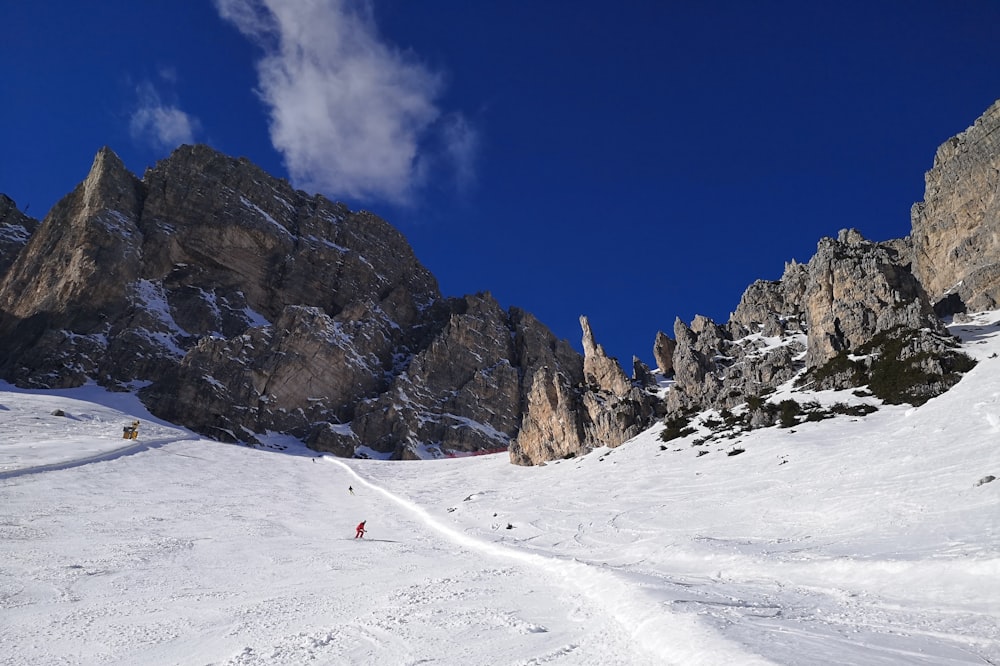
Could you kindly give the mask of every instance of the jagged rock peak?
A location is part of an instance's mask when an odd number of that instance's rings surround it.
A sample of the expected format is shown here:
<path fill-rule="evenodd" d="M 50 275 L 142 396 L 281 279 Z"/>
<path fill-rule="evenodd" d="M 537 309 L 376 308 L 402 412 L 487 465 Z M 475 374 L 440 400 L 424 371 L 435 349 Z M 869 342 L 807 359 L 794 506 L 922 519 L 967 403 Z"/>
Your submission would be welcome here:
<path fill-rule="evenodd" d="M 119 210 L 123 208 L 128 212 L 132 212 L 136 209 L 138 179 L 127 168 L 121 159 L 109 147 L 105 146 L 99 150 L 95 157 L 88 175 L 82 184 L 82 195 L 81 204 L 83 209 L 77 219 L 83 221 L 102 209 Z"/>
<path fill-rule="evenodd" d="M 658 331 L 654 342 L 653 355 L 655 361 L 658 369 L 664 376 L 668 376 L 672 375 L 674 371 L 673 360 L 673 355 L 676 348 L 676 341 L 671 338 L 661 331 Z"/>
<path fill-rule="evenodd" d="M 245 157 L 233 157 L 204 144 L 185 144 L 178 147 L 165 158 L 159 161 L 152 167 L 146 169 L 144 180 L 157 173 L 185 173 L 211 179 L 233 179 L 233 185 L 251 185 L 255 182 L 268 184 L 287 193 L 295 192 L 304 197 L 309 196 L 304 192 L 295 190 L 286 179 L 273 176 Z M 242 178 L 235 178 L 231 175 L 238 171 L 246 175 Z"/>
<path fill-rule="evenodd" d="M 838 232 L 837 241 L 845 245 L 856 246 L 870 242 L 855 228 L 850 228 L 846 229 L 843 229 Z"/>
<path fill-rule="evenodd" d="M 884 333 L 896 330 L 922 330 L 941 336 L 945 329 L 935 315 L 925 292 L 910 270 L 907 245 L 896 242 L 877 243 L 868 240 L 857 229 L 843 229 L 833 238 L 820 239 L 816 253 L 807 264 L 789 262 L 780 281 L 757 281 L 747 288 L 729 322 L 724 327 L 698 315 L 689 327 L 678 318 L 674 328 L 676 347 L 672 357 L 676 383 L 667 396 L 667 411 L 730 407 L 792 378 L 799 369 L 819 367 L 842 352 L 854 350 Z M 766 345 L 761 338 L 782 340 L 778 346 Z"/>
<path fill-rule="evenodd" d="M 580 322 L 583 333 L 582 344 L 584 351 L 584 373 L 586 381 L 601 389 L 616 395 L 623 395 L 631 389 L 632 385 L 629 379 L 615 359 L 608 357 L 603 347 L 596 342 L 587 316 L 580 316 Z"/>
<path fill-rule="evenodd" d="M 98 320 L 114 316 L 128 283 L 135 278 L 139 260 L 140 235 L 136 226 L 143 197 L 141 184 L 111 149 L 103 148 L 97 153 L 87 177 L 72 192 L 57 203 L 41 223 L 0 283 L 0 310 L 18 319 L 44 313 L 79 332 L 91 333 Z M 85 310 L 91 311 L 86 317 L 66 316 L 71 309 L 78 314 Z"/>

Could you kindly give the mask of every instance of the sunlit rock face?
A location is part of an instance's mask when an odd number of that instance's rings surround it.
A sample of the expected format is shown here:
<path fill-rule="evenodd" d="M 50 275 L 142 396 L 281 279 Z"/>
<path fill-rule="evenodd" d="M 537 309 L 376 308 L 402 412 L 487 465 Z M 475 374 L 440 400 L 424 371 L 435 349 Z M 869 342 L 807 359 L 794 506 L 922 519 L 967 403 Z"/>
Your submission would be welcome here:
<path fill-rule="evenodd" d="M 942 144 L 937 150 L 932 167 L 926 174 L 924 200 L 914 205 L 911 212 L 912 226 L 911 236 L 914 252 L 914 273 L 943 314 L 965 311 L 978 311 L 996 308 L 1000 302 L 1000 99 L 968 128 Z"/>
<path fill-rule="evenodd" d="M 868 242 L 856 230 L 845 230 L 835 239 L 822 239 L 807 268 L 808 278 L 802 303 L 808 335 L 808 351 L 805 361 L 808 367 L 820 365 L 835 356 L 838 352 L 858 347 L 882 332 L 897 328 L 918 329 L 926 328 L 944 334 L 944 328 L 934 313 L 926 293 L 892 245 Z"/>
<path fill-rule="evenodd" d="M 608 357 L 602 346 L 597 343 L 587 318 L 580 317 L 584 354 L 583 365 L 544 366 L 537 368 L 531 377 L 525 415 L 521 430 L 511 449 L 511 462 L 524 465 L 538 464 L 550 460 L 578 456 L 601 446 L 617 447 L 649 426 L 655 411 L 655 400 L 641 381 L 629 379 L 614 358 Z"/>

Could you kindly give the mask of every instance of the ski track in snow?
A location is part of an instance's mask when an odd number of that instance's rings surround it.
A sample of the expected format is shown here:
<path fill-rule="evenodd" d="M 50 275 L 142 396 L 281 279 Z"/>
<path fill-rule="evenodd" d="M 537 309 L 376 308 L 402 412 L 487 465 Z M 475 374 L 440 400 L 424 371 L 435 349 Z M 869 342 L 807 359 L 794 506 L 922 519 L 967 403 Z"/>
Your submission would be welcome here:
<path fill-rule="evenodd" d="M 53 463 L 31 466 L 5 471 L 0 471 L 0 480 L 8 479 L 47 472 L 71 469 L 77 467 L 94 463 L 111 461 L 126 456 L 135 454 L 144 451 L 161 447 L 176 440 L 163 439 L 158 441 L 138 441 L 125 446 L 89 456 Z"/>
<path fill-rule="evenodd" d="M 348 464 L 339 460 L 324 458 L 344 469 L 360 483 L 380 493 L 417 517 L 426 525 L 461 547 L 501 559 L 508 559 L 537 569 L 563 586 L 578 592 L 611 617 L 627 631 L 633 641 L 652 656 L 672 664 L 699 663 L 709 655 L 720 663 L 744 664 L 750 666 L 773 663 L 739 648 L 688 615 L 679 615 L 666 610 L 661 603 L 611 570 L 605 569 L 576 560 L 542 555 L 506 547 L 472 537 L 442 523 L 419 506 L 364 478 Z"/>

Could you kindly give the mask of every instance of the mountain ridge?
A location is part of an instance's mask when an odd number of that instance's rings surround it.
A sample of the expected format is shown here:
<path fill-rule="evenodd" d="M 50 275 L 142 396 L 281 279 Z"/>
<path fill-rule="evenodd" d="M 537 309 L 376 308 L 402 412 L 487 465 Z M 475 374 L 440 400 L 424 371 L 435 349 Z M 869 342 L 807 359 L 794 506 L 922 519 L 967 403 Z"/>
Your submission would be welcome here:
<path fill-rule="evenodd" d="M 1 200 L 0 291 L 0 377 L 20 386 L 67 387 L 91 381 L 120 390 L 136 390 L 153 413 L 217 439 L 260 445 L 263 433 L 284 432 L 336 455 L 408 459 L 508 449 L 515 464 L 536 464 L 622 443 L 661 418 L 675 421 L 702 409 L 726 410 L 755 402 L 791 380 L 831 388 L 874 386 L 884 402 L 921 402 L 949 388 L 968 367 L 943 327 L 942 318 L 1000 302 L 1000 247 L 990 243 L 1000 226 L 1000 100 L 967 129 L 940 147 L 928 175 L 925 199 L 911 209 L 913 232 L 905 238 L 873 243 L 851 228 L 820 241 L 809 263 L 788 263 L 781 280 L 752 282 L 725 325 L 699 315 L 690 325 L 676 319 L 672 338 L 659 331 L 653 344 L 657 375 L 634 358 L 630 378 L 597 342 L 586 318 L 582 316 L 583 356 L 524 310 L 502 309 L 489 293 L 444 298 L 433 275 L 420 264 L 402 234 L 379 216 L 297 190 L 242 158 L 227 157 L 204 145 L 183 146 L 136 178 L 108 147 L 100 149 L 87 178 L 39 223 L 21 214 L 7 197 Z M 757 427 L 777 421 L 772 409 L 748 417 Z"/>
<path fill-rule="evenodd" d="M 0 280 L 0 374 L 19 386 L 68 387 L 91 381 L 113 388 L 138 390 L 152 412 L 218 439 L 255 443 L 268 431 L 286 432 L 337 454 L 412 458 L 507 448 L 520 429 L 531 381 L 539 367 L 552 367 L 575 386 L 583 382 L 583 358 L 529 314 L 514 307 L 505 312 L 489 293 L 445 299 L 431 273 L 419 263 L 402 234 L 376 215 L 298 191 L 243 159 L 229 158 L 205 146 L 183 146 L 137 179 L 107 147 L 98 152 L 88 177 L 38 224 Z"/>

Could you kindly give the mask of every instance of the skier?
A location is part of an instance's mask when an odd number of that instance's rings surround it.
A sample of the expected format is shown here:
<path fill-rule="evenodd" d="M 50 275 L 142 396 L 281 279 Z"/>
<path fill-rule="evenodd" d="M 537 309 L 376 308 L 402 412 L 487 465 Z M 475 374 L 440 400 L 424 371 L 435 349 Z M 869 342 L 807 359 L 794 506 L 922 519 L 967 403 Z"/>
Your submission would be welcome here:
<path fill-rule="evenodd" d="M 351 486 L 349 486 L 349 491 L 351 495 L 354 495 L 353 487 Z"/>
<path fill-rule="evenodd" d="M 366 521 L 363 520 L 361 523 L 359 523 L 356 529 L 356 534 L 355 538 L 362 538 L 366 531 L 365 525 Z"/>

